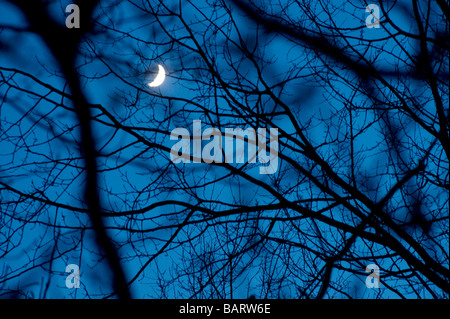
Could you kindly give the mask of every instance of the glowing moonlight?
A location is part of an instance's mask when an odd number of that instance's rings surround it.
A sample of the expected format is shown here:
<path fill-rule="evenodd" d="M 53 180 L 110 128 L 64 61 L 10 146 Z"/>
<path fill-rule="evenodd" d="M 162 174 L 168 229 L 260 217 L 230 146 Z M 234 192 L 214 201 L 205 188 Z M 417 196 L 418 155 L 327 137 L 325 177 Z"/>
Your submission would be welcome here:
<path fill-rule="evenodd" d="M 151 87 L 157 87 L 161 85 L 164 81 L 166 76 L 165 71 L 162 65 L 158 65 L 158 73 L 157 75 L 152 82 L 151 82 L 147 84 Z"/>

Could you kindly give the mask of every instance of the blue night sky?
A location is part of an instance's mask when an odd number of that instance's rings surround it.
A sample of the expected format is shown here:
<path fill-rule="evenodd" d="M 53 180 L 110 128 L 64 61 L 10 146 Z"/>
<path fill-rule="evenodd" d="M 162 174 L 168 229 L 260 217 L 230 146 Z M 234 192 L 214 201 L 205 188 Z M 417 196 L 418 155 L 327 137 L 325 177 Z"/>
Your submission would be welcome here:
<path fill-rule="evenodd" d="M 260 11 L 257 16 L 289 26 L 294 33 L 275 31 L 261 21 L 256 22 L 232 1 L 128 1 L 100 0 L 92 15 L 93 27 L 81 37 L 73 67 L 86 100 L 90 103 L 93 138 L 97 153 L 98 190 L 108 236 L 114 244 L 133 298 L 149 298 L 301 298 L 319 296 L 328 261 L 335 258 L 325 298 L 448 298 L 448 292 L 439 286 L 439 280 L 448 282 L 448 159 L 438 131 L 448 135 L 448 43 L 438 37 L 448 35 L 449 24 L 436 1 L 418 1 L 418 10 L 426 23 L 427 47 L 434 82 L 422 75 L 417 68 L 422 52 L 414 7 L 409 1 L 381 1 L 380 28 L 366 28 L 366 1 L 252 1 Z M 57 59 L 14 1 L 0 1 L 0 298 L 103 298 L 112 296 L 114 275 L 97 242 L 83 193 L 86 179 L 80 147 L 80 126 L 71 95 L 70 84 Z M 261 160 L 251 163 L 246 152 L 244 163 L 171 163 L 170 150 L 178 140 L 170 140 L 171 131 L 182 127 L 193 136 L 193 120 L 202 120 L 202 132 L 212 126 L 222 133 L 221 142 L 226 128 L 278 128 L 278 166 L 275 174 L 260 174 Z M 46 1 L 48 14 L 65 32 L 66 7 L 71 1 Z M 373 263 L 380 267 L 381 289 L 367 289 L 365 266 Z M 66 268 L 70 263 L 80 266 L 80 288 L 66 288 Z M 356 68 L 336 57 L 337 53 L 319 46 L 325 42 L 355 62 Z M 447 133 L 441 129 L 436 99 L 443 101 Z M 147 86 L 157 75 L 160 64 L 167 75 L 159 87 Z M 361 234 L 352 239 L 352 230 L 365 219 L 360 216 L 369 216 Z M 424 159 L 423 172 L 403 180 Z M 376 203 L 382 202 L 381 215 L 371 216 Z M 353 240 L 349 250 L 337 257 L 349 241 Z M 267 141 L 266 156 L 275 142 Z M 201 148 L 213 140 L 202 138 Z M 361 76 L 367 69 L 372 73 L 366 79 Z M 192 154 L 194 142 L 190 140 L 189 150 Z M 415 225 L 413 217 L 425 223 Z"/>

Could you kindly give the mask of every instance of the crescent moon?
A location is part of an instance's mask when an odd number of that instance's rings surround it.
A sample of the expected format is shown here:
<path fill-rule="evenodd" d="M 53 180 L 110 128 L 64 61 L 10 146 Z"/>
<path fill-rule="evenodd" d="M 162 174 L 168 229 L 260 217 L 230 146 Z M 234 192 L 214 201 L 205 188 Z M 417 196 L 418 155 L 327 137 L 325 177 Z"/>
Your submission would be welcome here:
<path fill-rule="evenodd" d="M 147 84 L 151 87 L 155 87 L 159 86 L 164 82 L 166 75 L 165 71 L 162 65 L 158 65 L 158 73 L 157 75 L 152 82 L 151 82 Z"/>

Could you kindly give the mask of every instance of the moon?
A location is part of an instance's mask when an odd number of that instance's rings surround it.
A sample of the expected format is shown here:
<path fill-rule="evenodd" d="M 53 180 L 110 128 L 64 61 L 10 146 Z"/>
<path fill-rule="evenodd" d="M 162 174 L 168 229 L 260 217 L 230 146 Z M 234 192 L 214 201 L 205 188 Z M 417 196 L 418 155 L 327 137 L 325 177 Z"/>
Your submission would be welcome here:
<path fill-rule="evenodd" d="M 166 75 L 165 71 L 162 65 L 159 64 L 158 67 L 158 73 L 157 75 L 152 82 L 151 82 L 147 84 L 151 87 L 157 87 L 161 85 L 164 82 Z"/>

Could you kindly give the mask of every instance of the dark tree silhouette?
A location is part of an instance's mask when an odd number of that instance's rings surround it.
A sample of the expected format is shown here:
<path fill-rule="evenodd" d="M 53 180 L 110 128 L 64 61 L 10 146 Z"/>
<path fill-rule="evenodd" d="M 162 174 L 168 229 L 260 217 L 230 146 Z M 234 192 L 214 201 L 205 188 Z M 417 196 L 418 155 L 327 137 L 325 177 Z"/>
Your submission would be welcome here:
<path fill-rule="evenodd" d="M 444 1 L 379 1 L 380 27 L 366 27 L 368 1 L 210 1 L 79 1 L 81 29 L 68 29 L 65 25 L 67 1 L 35 1 L 31 3 L 13 0 L 0 3 L 11 20 L 0 19 L 0 146 L 0 291 L 1 297 L 172 298 L 448 298 L 449 290 L 449 98 L 449 4 Z M 64 284 L 67 264 L 80 265 L 80 289 L 67 289 Z M 373 264 L 380 269 L 380 288 L 366 288 L 367 266 Z M 148 87 L 160 63 L 167 72 L 163 85 Z"/>

